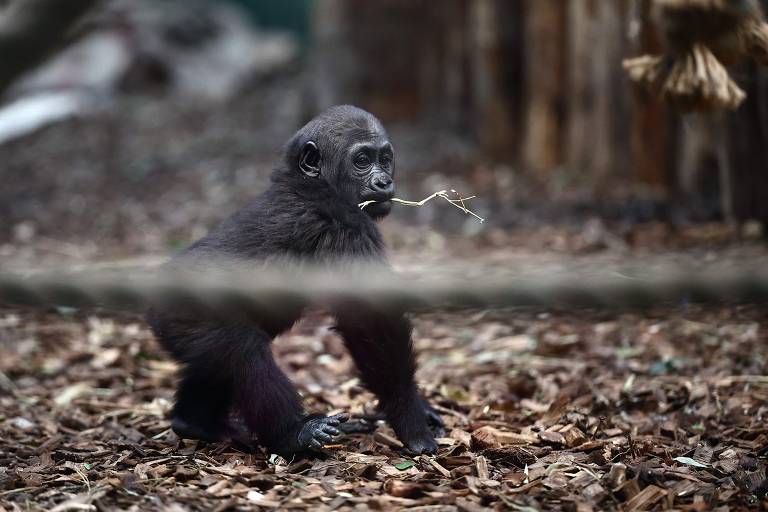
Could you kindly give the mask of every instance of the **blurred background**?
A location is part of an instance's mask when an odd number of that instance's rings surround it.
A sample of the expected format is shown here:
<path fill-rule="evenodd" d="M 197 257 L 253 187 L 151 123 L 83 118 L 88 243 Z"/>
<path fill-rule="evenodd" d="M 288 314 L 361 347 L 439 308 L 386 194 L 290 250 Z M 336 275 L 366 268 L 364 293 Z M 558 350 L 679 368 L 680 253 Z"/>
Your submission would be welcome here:
<path fill-rule="evenodd" d="M 763 304 L 735 304 L 728 282 L 704 293 L 695 280 L 679 289 L 677 270 L 720 278 L 739 271 L 740 301 L 765 299 L 768 207 L 768 66 L 768 24 L 740 20 L 764 0 L 0 0 L 0 299 L 63 301 L 78 307 L 0 307 L 0 510 L 294 510 L 514 510 L 768 510 L 768 308 Z M 58 283 L 38 285 L 28 294 L 6 276 L 53 269 L 53 278 L 94 274 L 156 263 L 189 244 L 265 189 L 286 139 L 319 111 L 338 103 L 356 104 L 383 119 L 396 150 L 398 198 L 418 200 L 444 188 L 477 197 L 468 202 L 484 223 L 438 200 L 418 208 L 398 205 L 381 225 L 395 269 L 420 288 L 419 275 L 493 279 L 524 300 L 530 284 L 545 306 L 440 310 L 413 314 L 419 385 L 432 405 L 439 405 L 451 437 L 436 459 L 405 460 L 390 429 L 346 439 L 324 460 L 283 464 L 266 453 L 243 454 L 237 446 L 181 442 L 168 427 L 178 368 L 161 351 L 140 314 L 82 307 L 84 294 Z M 311 412 L 374 411 L 374 399 L 360 384 L 330 317 L 314 310 L 273 346 L 277 361 L 297 385 Z M 593 309 L 573 309 L 567 300 L 592 299 L 592 287 L 608 278 L 626 285 L 649 283 L 658 294 L 622 293 L 603 285 Z M 636 83 L 638 76 L 654 78 L 654 62 L 673 76 L 666 99 Z M 123 276 L 118 285 L 92 295 L 130 302 Z M 683 112 L 703 90 L 710 94 L 709 111 Z M 654 57 L 671 51 L 687 57 L 680 69 Z M 753 58 L 728 59 L 733 42 Z M 622 308 L 622 302 L 649 304 L 647 309 Z M 673 17 L 656 16 L 659 5 L 673 10 Z M 702 307 L 692 302 L 702 297 L 720 302 Z M 459 294 L 473 304 L 473 290 Z"/>
<path fill-rule="evenodd" d="M 668 241 L 692 228 L 707 239 L 760 239 L 768 212 L 768 73 L 748 61 L 730 69 L 748 98 L 736 111 L 684 115 L 626 79 L 622 59 L 660 50 L 661 38 L 648 0 L 397 0 L 358 2 L 351 0 L 78 0 L 1 0 L 0 9 L 0 258 L 8 263 L 57 258 L 92 259 L 168 253 L 188 243 L 264 189 L 283 143 L 299 126 L 329 105 L 352 102 L 384 120 L 398 153 L 398 197 L 417 200 L 445 187 L 475 196 L 471 207 L 487 220 L 483 225 L 444 204 L 397 208 L 384 227 L 395 248 L 412 244 L 434 247 L 508 245 L 524 234 L 527 243 L 554 250 L 589 251 Z"/>

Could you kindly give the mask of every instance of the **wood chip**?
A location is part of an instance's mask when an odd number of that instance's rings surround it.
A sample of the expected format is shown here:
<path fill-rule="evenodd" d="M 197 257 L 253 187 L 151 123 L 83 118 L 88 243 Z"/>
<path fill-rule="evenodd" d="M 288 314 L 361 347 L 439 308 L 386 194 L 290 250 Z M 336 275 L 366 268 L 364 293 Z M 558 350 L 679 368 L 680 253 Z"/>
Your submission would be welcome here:
<path fill-rule="evenodd" d="M 540 439 L 545 442 L 558 445 L 565 445 L 566 443 L 564 435 L 559 432 L 551 431 L 543 431 L 538 434 Z"/>
<path fill-rule="evenodd" d="M 653 507 L 653 505 L 666 496 L 667 492 L 663 489 L 654 485 L 650 485 L 646 487 L 630 500 L 626 504 L 626 508 L 629 510 L 636 510 L 640 511 L 644 510 L 648 510 Z"/>
<path fill-rule="evenodd" d="M 475 462 L 477 473 L 477 477 L 482 480 L 489 479 L 490 475 L 488 467 L 488 463 L 486 459 L 482 455 L 478 455 Z"/>

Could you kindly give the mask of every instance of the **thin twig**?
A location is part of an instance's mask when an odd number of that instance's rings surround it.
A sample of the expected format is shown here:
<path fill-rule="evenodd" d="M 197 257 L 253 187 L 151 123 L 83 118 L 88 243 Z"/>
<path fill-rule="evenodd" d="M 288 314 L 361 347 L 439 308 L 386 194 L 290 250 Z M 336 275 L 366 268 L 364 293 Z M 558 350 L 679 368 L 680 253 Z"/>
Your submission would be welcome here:
<path fill-rule="evenodd" d="M 440 190 L 423 199 L 420 201 L 411 201 L 398 198 L 392 198 L 391 201 L 408 206 L 422 206 L 431 200 L 437 197 L 444 199 L 453 206 L 461 210 L 466 214 L 472 215 L 482 223 L 484 219 L 472 211 L 467 208 L 464 202 L 477 196 L 471 196 L 463 198 L 454 190 L 450 190 L 457 195 L 459 199 L 451 199 L 448 195 L 448 190 Z M 358 204 L 358 205 L 362 211 L 368 205 L 380 202 L 380 201 L 370 200 Z"/>

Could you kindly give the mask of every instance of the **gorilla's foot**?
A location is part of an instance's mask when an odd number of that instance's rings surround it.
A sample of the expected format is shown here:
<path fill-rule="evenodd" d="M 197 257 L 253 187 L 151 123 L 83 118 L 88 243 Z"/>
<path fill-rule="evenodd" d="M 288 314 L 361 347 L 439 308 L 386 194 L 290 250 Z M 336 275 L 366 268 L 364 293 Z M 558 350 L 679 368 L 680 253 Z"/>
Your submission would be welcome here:
<path fill-rule="evenodd" d="M 174 416 L 171 421 L 171 427 L 178 437 L 184 439 L 191 439 L 200 440 L 208 442 L 217 442 L 227 440 L 227 430 L 224 425 L 206 425 L 195 422 L 189 421 L 179 416 Z"/>

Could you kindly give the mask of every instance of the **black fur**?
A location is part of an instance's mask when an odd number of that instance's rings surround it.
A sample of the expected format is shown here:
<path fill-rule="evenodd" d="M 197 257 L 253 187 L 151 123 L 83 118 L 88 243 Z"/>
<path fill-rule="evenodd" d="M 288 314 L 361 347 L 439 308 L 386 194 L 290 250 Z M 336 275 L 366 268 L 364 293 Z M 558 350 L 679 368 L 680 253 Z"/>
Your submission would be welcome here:
<path fill-rule="evenodd" d="M 299 130 L 286 145 L 284 163 L 273 174 L 271 188 L 176 257 L 171 265 L 181 266 L 223 258 L 260 262 L 307 262 L 315 264 L 335 264 L 345 260 L 387 267 L 383 240 L 374 221 L 388 213 L 393 192 L 394 160 L 386 131 L 375 116 L 352 106 L 332 107 Z M 270 348 L 270 339 L 289 328 L 302 315 L 301 307 L 284 307 L 268 318 L 222 319 L 160 305 L 148 314 L 148 321 L 161 344 L 183 365 L 172 422 L 173 429 L 182 437 L 217 440 L 238 435 L 229 417 L 233 414 L 243 418 L 248 435 L 255 435 L 260 443 L 277 453 L 290 454 L 321 446 L 331 440 L 346 417 L 342 415 L 328 418 L 306 413 L 292 384 L 274 363 Z M 384 310 L 358 302 L 337 300 L 328 305 L 337 318 L 337 331 L 342 335 L 368 388 L 379 397 L 383 414 L 409 450 L 416 453 L 433 453 L 437 448 L 429 427 L 442 428 L 439 417 L 419 395 L 414 382 L 415 361 L 412 350 L 411 325 L 401 311 Z M 380 201 L 361 210 L 358 203 L 372 199 Z"/>

